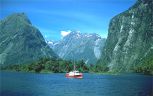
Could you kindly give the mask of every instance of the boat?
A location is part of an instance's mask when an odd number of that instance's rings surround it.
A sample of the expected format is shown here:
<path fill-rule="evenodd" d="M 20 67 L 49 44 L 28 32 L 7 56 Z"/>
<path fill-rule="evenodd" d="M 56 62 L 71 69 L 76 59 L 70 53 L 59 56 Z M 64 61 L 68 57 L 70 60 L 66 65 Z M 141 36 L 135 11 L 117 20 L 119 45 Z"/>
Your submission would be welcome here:
<path fill-rule="evenodd" d="M 78 71 L 74 70 L 75 71 L 71 71 L 68 73 L 66 73 L 66 77 L 69 78 L 79 78 L 79 79 L 83 78 L 83 74 Z"/>
<path fill-rule="evenodd" d="M 71 71 L 65 74 L 67 75 L 64 75 L 68 78 L 75 78 L 82 79 L 83 77 L 83 73 L 80 73 L 80 72 L 76 70 L 75 64 L 74 63 L 74 67 L 73 71 Z"/>

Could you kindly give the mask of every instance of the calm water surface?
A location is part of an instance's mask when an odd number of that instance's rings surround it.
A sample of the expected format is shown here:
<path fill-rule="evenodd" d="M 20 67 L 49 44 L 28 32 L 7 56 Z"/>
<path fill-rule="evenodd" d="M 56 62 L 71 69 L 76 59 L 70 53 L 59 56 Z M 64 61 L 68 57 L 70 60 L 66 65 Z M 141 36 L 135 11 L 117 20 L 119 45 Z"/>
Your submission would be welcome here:
<path fill-rule="evenodd" d="M 27 73 L 7 72 L 0 72 L 0 95 L 3 96 L 153 96 L 153 88 L 152 90 L 153 82 L 153 78 L 152 76 L 148 76 L 135 74 L 113 75 L 108 75 L 88 74 L 89 73 L 84 74 L 84 78 L 82 79 L 69 79 L 64 77 L 65 74 L 43 74 Z"/>

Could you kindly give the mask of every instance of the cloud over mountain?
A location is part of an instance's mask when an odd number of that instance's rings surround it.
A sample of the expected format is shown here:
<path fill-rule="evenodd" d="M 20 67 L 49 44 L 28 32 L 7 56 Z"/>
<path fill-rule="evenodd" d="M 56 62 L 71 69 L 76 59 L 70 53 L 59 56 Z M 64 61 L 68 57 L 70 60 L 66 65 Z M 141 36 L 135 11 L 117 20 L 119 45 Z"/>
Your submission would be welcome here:
<path fill-rule="evenodd" d="M 71 31 L 72 30 L 68 30 L 66 31 L 61 31 L 61 36 L 64 37 L 68 35 Z"/>

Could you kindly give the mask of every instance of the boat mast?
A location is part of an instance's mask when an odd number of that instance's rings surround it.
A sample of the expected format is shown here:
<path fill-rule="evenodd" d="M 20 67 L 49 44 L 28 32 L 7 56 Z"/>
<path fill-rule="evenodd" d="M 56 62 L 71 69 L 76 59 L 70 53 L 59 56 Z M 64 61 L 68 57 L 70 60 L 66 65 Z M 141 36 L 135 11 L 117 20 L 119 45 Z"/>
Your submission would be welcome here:
<path fill-rule="evenodd" d="M 76 69 L 75 62 L 74 60 L 73 68 L 74 66 L 73 70 L 74 68 L 74 72 Z"/>
<path fill-rule="evenodd" d="M 73 71 L 76 71 L 76 67 L 74 57 L 72 54 L 73 62 Z"/>

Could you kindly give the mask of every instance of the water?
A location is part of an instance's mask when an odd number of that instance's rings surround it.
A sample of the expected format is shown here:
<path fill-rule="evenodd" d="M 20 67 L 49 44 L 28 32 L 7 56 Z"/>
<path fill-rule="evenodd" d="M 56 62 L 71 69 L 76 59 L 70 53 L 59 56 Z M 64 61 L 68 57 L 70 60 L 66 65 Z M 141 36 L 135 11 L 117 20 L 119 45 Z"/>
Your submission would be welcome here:
<path fill-rule="evenodd" d="M 152 91 L 153 93 L 152 85 L 153 87 L 153 81 L 152 83 L 153 78 L 152 76 L 148 76 L 135 74 L 117 75 L 108 75 L 88 74 L 89 73 L 84 74 L 84 78 L 82 79 L 69 79 L 64 77 L 65 74 L 43 74 L 27 73 L 7 72 L 1 72 L 0 79 L 1 80 L 0 87 L 0 95 L 3 96 L 153 96 Z"/>

